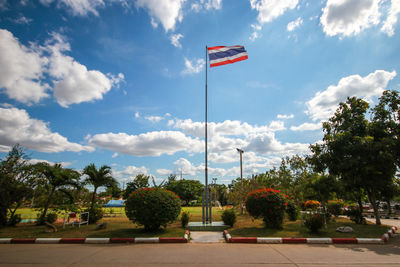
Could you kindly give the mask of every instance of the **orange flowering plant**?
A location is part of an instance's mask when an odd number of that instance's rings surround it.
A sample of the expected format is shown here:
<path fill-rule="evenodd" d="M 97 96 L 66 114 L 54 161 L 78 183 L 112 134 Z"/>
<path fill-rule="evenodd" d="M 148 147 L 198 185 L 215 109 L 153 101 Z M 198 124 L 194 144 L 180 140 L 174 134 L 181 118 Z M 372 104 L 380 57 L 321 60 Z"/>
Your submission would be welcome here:
<path fill-rule="evenodd" d="M 144 226 L 145 230 L 150 231 L 157 230 L 161 226 L 166 227 L 167 224 L 176 221 L 181 211 L 180 200 L 179 196 L 173 192 L 162 188 L 139 188 L 138 190 L 132 193 L 126 201 L 125 212 L 128 218 L 134 222 Z"/>
<path fill-rule="evenodd" d="M 315 200 L 309 200 L 305 202 L 304 205 L 304 206 L 306 210 L 308 209 L 315 210 L 320 206 L 320 202 Z"/>
<path fill-rule="evenodd" d="M 269 188 L 263 188 L 251 192 L 247 195 L 245 203 L 246 209 L 251 216 L 255 218 L 262 218 L 264 222 L 266 227 L 270 228 L 281 229 L 283 224 L 284 212 L 288 203 L 289 197 L 278 190 L 276 190 Z"/>

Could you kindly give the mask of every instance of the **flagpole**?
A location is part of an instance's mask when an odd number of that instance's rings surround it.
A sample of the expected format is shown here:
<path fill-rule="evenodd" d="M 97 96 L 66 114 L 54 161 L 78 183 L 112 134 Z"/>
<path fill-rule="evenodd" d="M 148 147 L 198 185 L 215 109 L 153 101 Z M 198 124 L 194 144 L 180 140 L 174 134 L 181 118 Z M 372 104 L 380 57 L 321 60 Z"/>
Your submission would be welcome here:
<path fill-rule="evenodd" d="M 207 90 L 207 68 L 208 63 L 207 56 L 208 51 L 207 50 L 207 45 L 206 48 L 206 55 L 205 53 L 206 59 L 206 66 L 205 93 L 205 197 L 206 199 L 205 204 L 206 202 L 205 222 L 208 223 L 209 221 L 209 212 L 208 207 L 209 209 L 209 205 L 208 178 L 208 141 L 207 122 L 207 97 L 208 99 Z"/>

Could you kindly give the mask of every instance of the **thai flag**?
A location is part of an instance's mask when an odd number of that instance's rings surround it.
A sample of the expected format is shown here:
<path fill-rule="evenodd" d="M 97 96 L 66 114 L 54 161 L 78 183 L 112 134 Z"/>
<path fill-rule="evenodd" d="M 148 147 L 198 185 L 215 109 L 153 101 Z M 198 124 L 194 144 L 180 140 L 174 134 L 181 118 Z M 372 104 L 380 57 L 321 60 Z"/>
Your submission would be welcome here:
<path fill-rule="evenodd" d="M 247 52 L 244 48 L 244 46 L 240 46 L 238 45 L 236 46 L 222 46 L 208 47 L 208 52 L 210 63 L 210 67 L 212 67 L 229 64 L 247 59 L 248 59 L 248 55 Z"/>

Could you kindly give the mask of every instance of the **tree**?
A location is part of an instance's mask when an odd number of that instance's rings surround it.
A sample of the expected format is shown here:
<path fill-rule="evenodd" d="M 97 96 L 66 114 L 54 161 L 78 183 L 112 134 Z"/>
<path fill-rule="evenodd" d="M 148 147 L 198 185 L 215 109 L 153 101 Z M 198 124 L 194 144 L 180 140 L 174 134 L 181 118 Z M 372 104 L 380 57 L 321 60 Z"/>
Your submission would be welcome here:
<path fill-rule="evenodd" d="M 150 176 L 143 174 L 138 174 L 131 182 L 127 183 L 127 186 L 125 191 L 123 195 L 123 199 L 128 199 L 129 196 L 138 189 L 141 188 L 148 188 L 149 186 L 149 182 Z"/>
<path fill-rule="evenodd" d="M 185 201 L 185 205 L 188 205 L 190 201 L 198 199 L 201 195 L 203 186 L 199 181 L 195 180 L 187 180 L 184 179 L 180 180 L 172 181 L 166 184 L 165 188 L 175 193 L 180 197 L 182 201 Z"/>
<path fill-rule="evenodd" d="M 322 165 L 328 168 L 330 174 L 339 177 L 347 189 L 359 191 L 361 187 L 366 192 L 373 207 L 376 218 L 376 224 L 381 224 L 376 201 L 378 192 L 388 186 L 391 182 L 396 170 L 396 166 L 393 159 L 393 144 L 383 137 L 386 130 L 377 128 L 386 126 L 382 123 L 378 123 L 374 121 L 370 122 L 366 119 L 365 115 L 369 107 L 368 103 L 363 100 L 353 97 L 347 99 L 346 103 L 340 103 L 335 115 L 322 125 L 325 133 L 323 140 L 323 144 L 310 147 Z M 378 119 L 375 112 L 372 117 Z"/>
<path fill-rule="evenodd" d="M 47 195 L 45 199 L 44 208 L 42 213 L 39 219 L 39 223 L 44 223 L 48 209 L 53 200 L 53 197 L 57 191 L 61 192 L 65 194 L 70 195 L 69 188 L 73 187 L 78 188 L 80 187 L 79 178 L 80 180 L 80 173 L 71 169 L 63 168 L 61 164 L 57 163 L 53 165 L 51 165 L 45 162 L 40 162 L 35 165 L 36 174 L 39 176 L 42 186 L 47 189 Z"/>
<path fill-rule="evenodd" d="M 7 213 L 10 212 L 12 218 L 16 211 L 21 205 L 25 199 L 31 197 L 32 193 L 32 187 L 34 183 L 34 178 L 32 165 L 28 164 L 28 160 L 23 148 L 16 144 L 11 150 L 5 159 L 2 160 L 0 164 L 0 227 L 7 225 Z"/>
<path fill-rule="evenodd" d="M 98 170 L 95 165 L 96 164 L 90 164 L 84 168 L 83 173 L 87 176 L 84 181 L 85 184 L 88 184 L 93 186 L 93 191 L 91 200 L 90 211 L 93 211 L 95 203 L 96 203 L 96 193 L 98 188 L 103 187 L 107 187 L 107 188 L 111 187 L 116 186 L 117 182 L 112 176 L 111 173 L 112 172 L 110 167 L 106 165 L 101 166 Z"/>

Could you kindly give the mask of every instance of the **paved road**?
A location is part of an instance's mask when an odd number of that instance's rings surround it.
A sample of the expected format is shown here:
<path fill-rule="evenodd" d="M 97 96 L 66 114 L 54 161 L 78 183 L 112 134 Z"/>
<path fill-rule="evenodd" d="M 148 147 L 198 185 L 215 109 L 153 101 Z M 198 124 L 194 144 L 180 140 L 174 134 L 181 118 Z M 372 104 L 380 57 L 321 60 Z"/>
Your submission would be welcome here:
<path fill-rule="evenodd" d="M 400 237 L 392 239 L 388 245 L 338 245 L 276 244 L 272 245 L 264 244 L 193 243 L 187 244 L 141 244 L 121 245 L 117 244 L 101 245 L 91 245 L 87 244 L 75 245 L 59 244 L 55 245 L 29 244 L 16 244 L 0 245 L 0 266 L 17 265 L 25 266 L 29 265 L 92 266 L 124 266 L 128 265 L 143 266 L 187 266 L 217 266 L 238 265 L 293 266 L 400 266 Z"/>

